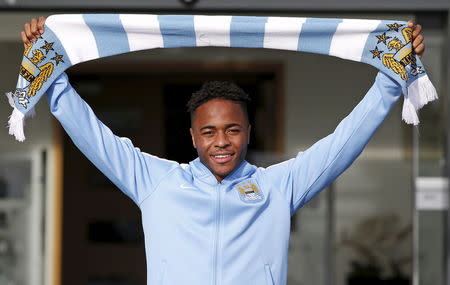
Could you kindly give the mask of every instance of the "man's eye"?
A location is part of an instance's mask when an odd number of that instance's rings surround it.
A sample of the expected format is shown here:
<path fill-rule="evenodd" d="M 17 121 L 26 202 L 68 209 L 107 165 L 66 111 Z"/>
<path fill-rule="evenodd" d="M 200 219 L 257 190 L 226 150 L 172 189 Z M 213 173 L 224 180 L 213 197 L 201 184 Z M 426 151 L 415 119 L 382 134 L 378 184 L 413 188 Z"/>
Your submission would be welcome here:
<path fill-rule="evenodd" d="M 211 131 L 205 131 L 207 132 L 202 132 L 202 135 L 211 135 L 214 133 Z"/>
<path fill-rule="evenodd" d="M 234 133 L 235 134 L 240 132 L 240 130 L 238 129 L 230 129 L 229 131 L 230 133 Z"/>

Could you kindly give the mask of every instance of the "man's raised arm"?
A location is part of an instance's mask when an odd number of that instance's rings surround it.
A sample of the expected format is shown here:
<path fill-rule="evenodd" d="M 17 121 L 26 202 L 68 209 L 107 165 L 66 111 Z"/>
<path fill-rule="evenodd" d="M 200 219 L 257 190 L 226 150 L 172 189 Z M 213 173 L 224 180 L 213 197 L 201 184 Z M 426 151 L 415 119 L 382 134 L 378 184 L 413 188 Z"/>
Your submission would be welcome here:
<path fill-rule="evenodd" d="M 290 207 L 292 214 L 332 182 L 353 163 L 382 123 L 395 103 L 401 96 L 402 91 L 400 85 L 382 72 L 379 72 L 373 85 L 362 100 L 347 117 L 342 120 L 332 134 L 322 139 L 305 151 L 298 154 L 297 157 L 279 164 L 269 167 L 261 173 L 261 179 L 265 180 L 265 184 L 272 184 L 274 188 L 280 189 Z M 420 25 L 415 26 L 411 20 L 408 25 L 413 27 L 413 49 L 419 56 L 423 55 L 425 48 L 423 37 L 420 33 L 422 29 Z"/>
<path fill-rule="evenodd" d="M 76 92 L 68 81 L 67 75 L 63 73 L 52 85 L 47 92 L 47 97 L 51 112 L 59 121 L 74 143 L 93 164 L 138 205 L 153 192 L 155 188 L 170 170 L 176 167 L 177 163 L 162 159 L 142 152 L 133 146 L 132 142 L 127 138 L 122 138 L 113 134 L 111 130 L 100 121 L 89 106 Z"/>
<path fill-rule="evenodd" d="M 51 112 L 56 117 L 75 144 L 93 164 L 138 205 L 153 192 L 159 181 L 166 176 L 171 169 L 175 168 L 178 164 L 146 154 L 135 148 L 129 139 L 119 137 L 113 134 L 111 130 L 100 121 L 89 106 L 77 93 L 69 83 L 67 75 L 63 72 L 53 83 L 46 93 Z M 43 32 L 45 18 L 41 17 L 25 24 L 22 34 L 23 44 L 28 45 L 32 40 L 37 39 L 39 34 Z"/>

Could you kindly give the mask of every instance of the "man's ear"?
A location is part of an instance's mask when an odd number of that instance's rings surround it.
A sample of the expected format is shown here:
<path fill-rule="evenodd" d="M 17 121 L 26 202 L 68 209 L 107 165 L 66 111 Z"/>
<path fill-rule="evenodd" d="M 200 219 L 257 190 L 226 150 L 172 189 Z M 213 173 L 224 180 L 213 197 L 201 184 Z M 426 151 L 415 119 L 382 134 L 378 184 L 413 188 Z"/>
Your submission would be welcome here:
<path fill-rule="evenodd" d="M 247 144 L 251 143 L 250 142 L 251 132 L 251 126 L 249 123 L 248 129 L 248 133 L 247 131 L 248 135 L 248 139 Z"/>
<path fill-rule="evenodd" d="M 196 148 L 196 145 L 194 135 L 193 130 L 194 129 L 190 128 L 190 132 L 192 140 L 193 147 Z"/>

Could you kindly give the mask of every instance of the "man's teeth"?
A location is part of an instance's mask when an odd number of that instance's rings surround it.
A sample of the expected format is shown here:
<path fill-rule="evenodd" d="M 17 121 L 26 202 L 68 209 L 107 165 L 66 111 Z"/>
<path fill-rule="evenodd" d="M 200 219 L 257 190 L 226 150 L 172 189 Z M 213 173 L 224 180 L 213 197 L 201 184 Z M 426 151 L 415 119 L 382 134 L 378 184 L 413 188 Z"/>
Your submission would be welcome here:
<path fill-rule="evenodd" d="M 226 155 L 216 155 L 213 157 L 218 158 L 225 158 L 230 156 L 232 156 L 228 154 Z"/>

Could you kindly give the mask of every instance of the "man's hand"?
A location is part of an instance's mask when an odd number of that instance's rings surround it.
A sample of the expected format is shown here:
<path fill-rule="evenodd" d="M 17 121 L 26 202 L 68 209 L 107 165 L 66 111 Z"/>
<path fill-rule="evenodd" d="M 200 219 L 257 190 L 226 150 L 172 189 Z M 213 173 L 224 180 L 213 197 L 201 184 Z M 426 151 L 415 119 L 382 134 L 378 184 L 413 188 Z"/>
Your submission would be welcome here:
<path fill-rule="evenodd" d="M 422 58 L 423 55 L 425 50 L 424 37 L 421 33 L 422 29 L 422 25 L 416 24 L 411 20 L 409 21 L 408 22 L 408 27 L 412 28 L 413 29 L 412 34 L 412 45 L 414 52 L 420 57 L 418 58 Z"/>
<path fill-rule="evenodd" d="M 30 45 L 37 40 L 44 31 L 44 25 L 46 18 L 42 16 L 40 17 L 31 19 L 31 21 L 24 24 L 24 29 L 21 33 L 21 38 L 25 46 L 29 46 Z"/>

